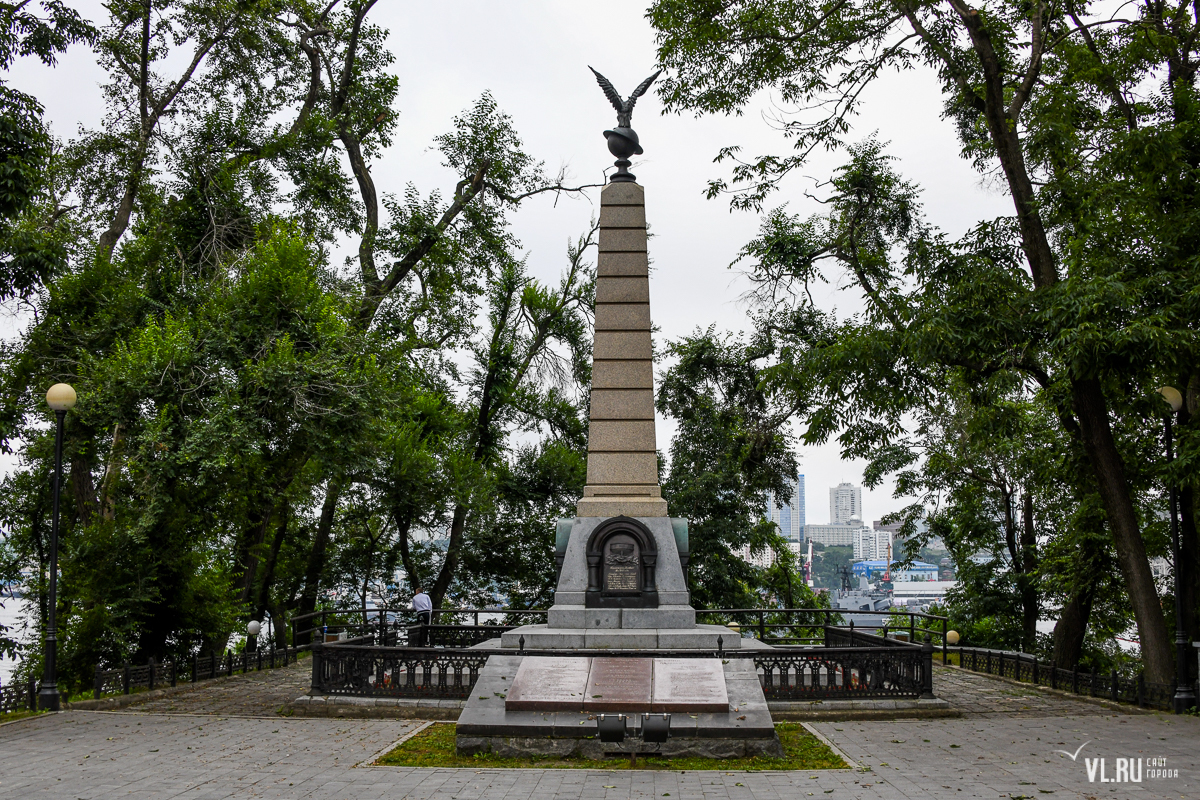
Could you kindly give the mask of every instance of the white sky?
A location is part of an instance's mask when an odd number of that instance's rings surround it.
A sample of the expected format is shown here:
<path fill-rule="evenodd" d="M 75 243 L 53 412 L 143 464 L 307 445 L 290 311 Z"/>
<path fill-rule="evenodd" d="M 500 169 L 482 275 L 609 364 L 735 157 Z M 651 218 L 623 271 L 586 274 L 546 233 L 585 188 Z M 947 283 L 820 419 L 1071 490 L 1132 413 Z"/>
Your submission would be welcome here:
<path fill-rule="evenodd" d="M 397 106 L 400 116 L 395 145 L 373 171 L 380 192 L 399 194 L 410 181 L 425 193 L 438 187 L 447 195 L 455 182 L 429 149 L 434 136 L 449 129 L 451 118 L 489 89 L 513 119 L 530 153 L 544 160 L 549 174 L 565 163 L 578 183 L 599 183 L 611 161 L 601 132 L 615 123 L 615 115 L 587 67 L 594 66 L 625 96 L 655 68 L 654 33 L 644 18 L 645 0 L 608 0 L 604 3 L 462 0 L 422 3 L 382 0 L 370 17 L 391 31 L 390 46 L 401 85 Z M 727 173 L 711 161 L 721 146 L 740 143 L 747 155 L 784 152 L 788 144 L 760 117 L 770 98 L 741 118 L 661 116 L 661 105 L 652 92 L 638 100 L 633 121 L 647 153 L 632 169 L 646 190 L 647 216 L 653 231 L 652 314 L 664 340 L 716 323 L 720 330 L 747 330 L 746 309 L 737 301 L 749 285 L 729 264 L 759 226 L 757 214 L 729 211 L 726 202 L 702 197 L 707 180 Z M 978 177 L 960 157 L 951 124 L 939 121 L 941 98 L 932 72 L 915 70 L 883 77 L 866 95 L 855 139 L 878 131 L 905 177 L 923 187 L 927 216 L 950 234 L 962 233 L 978 220 L 1012 213 L 1008 199 L 984 188 Z M 99 83 L 105 78 L 87 48 L 73 48 L 52 71 L 29 59 L 17 63 L 9 77 L 12 85 L 39 97 L 57 136 L 70 138 L 79 125 L 98 126 L 104 112 Z M 565 262 L 565 242 L 584 231 L 599 202 L 596 194 L 593 201 L 541 198 L 525 204 L 515 218 L 515 230 L 529 252 L 530 271 L 544 280 L 556 279 Z M 828 488 L 842 481 L 861 482 L 863 464 L 841 460 L 834 444 L 799 448 L 800 472 L 806 475 L 808 522 L 827 522 Z M 817 210 L 802 194 L 844 160 L 841 154 L 821 154 L 801 176 L 794 177 L 771 203 L 787 202 L 792 213 Z M 863 492 L 864 517 L 869 521 L 903 506 L 887 486 Z M 849 312 L 861 306 L 857 295 L 834 287 L 814 296 L 821 306 Z M 104 19 L 97 0 L 67 0 L 95 22 Z M 673 428 L 659 419 L 658 447 L 667 451 Z M 0 320 L 11 336 L 12 320 Z"/>

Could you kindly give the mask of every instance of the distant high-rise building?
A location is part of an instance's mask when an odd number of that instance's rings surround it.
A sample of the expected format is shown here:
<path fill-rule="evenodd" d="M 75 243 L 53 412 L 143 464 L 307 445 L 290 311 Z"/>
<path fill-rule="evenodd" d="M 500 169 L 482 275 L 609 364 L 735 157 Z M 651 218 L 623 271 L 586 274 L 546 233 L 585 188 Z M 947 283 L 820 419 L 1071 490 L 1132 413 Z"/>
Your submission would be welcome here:
<path fill-rule="evenodd" d="M 876 560 L 887 559 L 892 542 L 892 535 L 890 531 L 869 528 L 864 525 L 859 524 L 857 531 L 857 536 L 854 542 L 854 560 Z M 897 560 L 893 550 L 892 555 L 892 560 Z"/>
<path fill-rule="evenodd" d="M 802 474 L 787 482 L 789 489 L 787 497 L 776 497 L 772 491 L 767 493 L 767 506 L 764 512 L 764 518 L 776 523 L 781 535 L 785 540 L 795 543 L 802 541 L 805 525 L 805 478 Z"/>
<path fill-rule="evenodd" d="M 857 520 L 852 523 L 824 524 L 807 524 L 804 529 L 805 541 L 809 540 L 827 547 L 832 546 L 857 546 L 860 536 L 860 531 L 863 527 Z"/>
<path fill-rule="evenodd" d="M 863 518 L 862 509 L 861 488 L 854 486 L 845 482 L 830 488 L 830 524 L 846 524 L 852 519 L 860 520 Z"/>

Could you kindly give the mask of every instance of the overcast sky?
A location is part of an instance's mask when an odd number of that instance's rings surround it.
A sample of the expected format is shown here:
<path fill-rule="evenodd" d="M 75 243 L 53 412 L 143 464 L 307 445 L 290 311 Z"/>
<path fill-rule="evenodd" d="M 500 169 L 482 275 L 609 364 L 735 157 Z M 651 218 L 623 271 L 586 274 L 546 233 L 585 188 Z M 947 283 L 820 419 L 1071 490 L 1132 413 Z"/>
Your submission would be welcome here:
<path fill-rule="evenodd" d="M 396 144 L 373 170 L 379 191 L 399 194 L 410 181 L 423 191 L 451 192 L 455 181 L 430 149 L 433 137 L 448 130 L 452 118 L 486 90 L 513 119 L 530 153 L 544 160 L 550 174 L 564 164 L 578 183 L 599 183 L 611 161 L 601 132 L 615 123 L 615 115 L 588 69 L 589 64 L 608 77 L 623 96 L 655 70 L 654 34 L 644 17 L 645 1 L 607 0 L 603 3 L 473 0 L 440 0 L 436 4 L 382 0 L 370 16 L 388 30 L 400 85 Z M 741 144 L 748 155 L 784 151 L 788 145 L 761 115 L 771 107 L 769 95 L 741 118 L 664 116 L 653 92 L 639 100 L 632 120 L 647 153 L 631 168 L 646 191 L 647 217 L 653 231 L 651 292 L 653 321 L 661 327 L 659 342 L 714 324 L 721 330 L 747 330 L 746 308 L 738 300 L 749 285 L 730 265 L 740 247 L 758 231 L 758 215 L 729 211 L 726 201 L 704 199 L 706 181 L 727 174 L 711 160 L 722 145 Z M 857 139 L 878 132 L 904 175 L 924 188 L 925 208 L 930 220 L 951 234 L 961 234 L 978 220 L 1011 213 L 1009 201 L 985 187 L 959 155 L 952 127 L 939 119 L 941 101 L 932 72 L 915 70 L 883 77 L 864 97 L 864 112 L 855 125 Z M 87 48 L 73 48 L 52 71 L 29 59 L 15 64 L 10 84 L 40 98 L 56 135 L 69 139 L 79 125 L 98 126 L 105 112 L 99 86 L 104 77 Z M 528 252 L 531 271 L 541 279 L 556 280 L 565 262 L 565 242 L 583 232 L 598 209 L 598 194 L 590 200 L 538 198 L 521 206 L 514 228 Z M 828 521 L 828 488 L 842 481 L 861 483 L 862 463 L 842 460 L 834 444 L 799 448 L 800 472 L 807 476 L 807 522 Z M 803 195 L 844 159 L 840 154 L 823 154 L 800 176 L 794 176 L 771 204 L 787 203 L 794 214 L 817 210 Z M 868 521 L 903 506 L 887 486 L 863 492 L 864 515 Z M 814 297 L 821 306 L 847 313 L 860 307 L 859 297 L 834 285 Z M 96 22 L 104 21 L 99 1 L 66 0 Z M 666 452 L 673 430 L 660 418 L 657 445 Z"/>

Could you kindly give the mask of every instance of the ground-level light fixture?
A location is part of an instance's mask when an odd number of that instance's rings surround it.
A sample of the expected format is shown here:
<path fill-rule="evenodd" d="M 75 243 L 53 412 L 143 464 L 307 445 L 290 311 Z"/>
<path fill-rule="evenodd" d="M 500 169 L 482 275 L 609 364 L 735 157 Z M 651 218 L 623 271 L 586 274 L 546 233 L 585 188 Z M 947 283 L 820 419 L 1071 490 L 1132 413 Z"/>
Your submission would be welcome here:
<path fill-rule="evenodd" d="M 671 716 L 668 712 L 659 714 L 643 714 L 642 721 L 642 737 L 644 743 L 665 743 L 670 736 L 670 722 Z"/>
<path fill-rule="evenodd" d="M 627 719 L 626 714 L 598 714 L 597 719 L 597 730 L 600 741 L 610 743 L 622 743 L 626 737 Z"/>

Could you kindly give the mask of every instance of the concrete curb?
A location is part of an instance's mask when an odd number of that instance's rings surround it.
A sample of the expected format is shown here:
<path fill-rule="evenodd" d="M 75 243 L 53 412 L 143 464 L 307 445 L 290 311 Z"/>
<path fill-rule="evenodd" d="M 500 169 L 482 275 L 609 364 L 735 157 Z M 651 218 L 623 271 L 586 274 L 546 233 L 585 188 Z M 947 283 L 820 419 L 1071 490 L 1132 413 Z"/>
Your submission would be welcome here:
<path fill-rule="evenodd" d="M 368 719 L 412 719 L 446 721 L 457 721 L 466 700 L 441 700 L 394 698 L 373 698 L 305 695 L 284 706 L 282 713 L 302 717 L 353 718 Z"/>
<path fill-rule="evenodd" d="M 805 722 L 802 727 L 824 744 L 836 755 L 844 761 L 849 769 L 859 769 L 862 765 L 850 757 L 833 743 L 830 739 L 817 730 L 811 723 Z"/>
<path fill-rule="evenodd" d="M 872 699 L 805 701 L 783 701 L 769 702 L 768 706 L 774 719 L 780 721 L 819 720 L 875 720 L 956 718 L 961 716 L 961 711 L 942 698 L 925 699 Z"/>
<path fill-rule="evenodd" d="M 455 700 L 428 700 L 397 698 L 370 698 L 305 695 L 284 706 L 282 713 L 302 717 L 381 719 L 412 719 L 446 721 L 457 721 L 466 702 Z M 943 699 L 910 701 L 900 700 L 797 702 L 769 702 L 767 706 L 773 721 L 826 721 L 959 718 L 963 713 Z"/>

